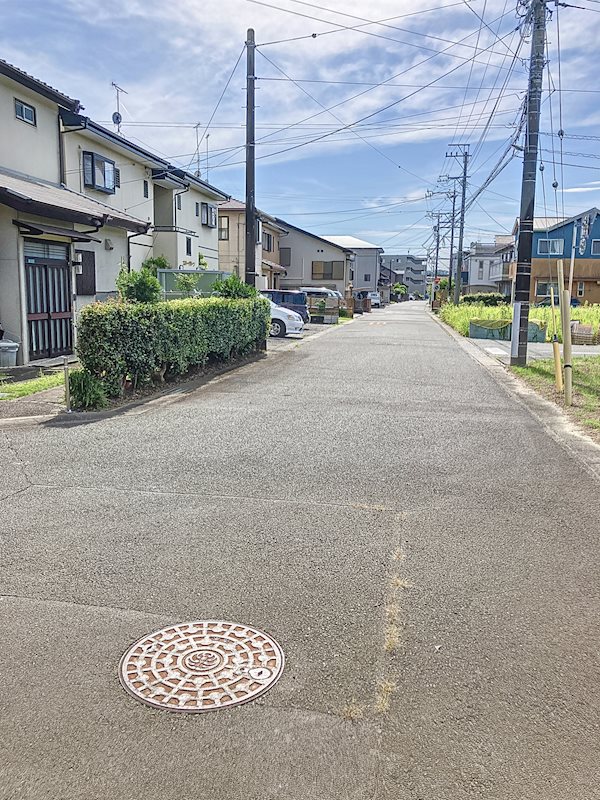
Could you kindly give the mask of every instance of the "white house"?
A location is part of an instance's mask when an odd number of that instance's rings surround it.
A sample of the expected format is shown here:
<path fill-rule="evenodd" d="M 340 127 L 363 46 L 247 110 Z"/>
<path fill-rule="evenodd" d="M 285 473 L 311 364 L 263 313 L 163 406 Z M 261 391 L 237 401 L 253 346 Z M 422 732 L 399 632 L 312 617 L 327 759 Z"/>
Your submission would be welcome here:
<path fill-rule="evenodd" d="M 0 59 L 0 320 L 8 336 L 22 343 L 17 357 L 20 364 L 73 352 L 73 319 L 75 311 L 86 303 L 112 295 L 120 268 L 138 268 L 146 257 L 165 254 L 173 267 L 197 265 L 200 252 L 214 268 L 218 262 L 218 219 L 216 202 L 228 196 L 82 115 L 81 103 Z"/>
<path fill-rule="evenodd" d="M 350 250 L 332 243 L 314 234 L 299 228 L 281 219 L 277 219 L 278 223 L 287 230 L 287 234 L 280 242 L 280 251 L 281 263 L 287 270 L 286 276 L 281 279 L 281 288 L 297 288 L 301 286 L 324 286 L 338 291 L 344 294 L 353 277 L 354 253 Z"/>
<path fill-rule="evenodd" d="M 355 291 L 365 290 L 370 291 L 377 291 L 379 286 L 380 268 L 380 256 L 383 252 L 383 248 L 352 236 L 332 236 L 328 235 L 321 238 L 354 254 L 354 264 L 352 270 L 352 283 Z"/>

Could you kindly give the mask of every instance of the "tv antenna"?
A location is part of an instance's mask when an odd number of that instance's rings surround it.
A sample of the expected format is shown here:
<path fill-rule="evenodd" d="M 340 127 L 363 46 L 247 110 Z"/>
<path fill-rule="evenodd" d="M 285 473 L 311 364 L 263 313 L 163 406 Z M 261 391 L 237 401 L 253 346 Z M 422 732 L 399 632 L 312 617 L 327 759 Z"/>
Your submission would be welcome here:
<path fill-rule="evenodd" d="M 128 92 L 119 86 L 115 82 L 111 82 L 111 86 L 115 89 L 116 93 L 116 98 L 117 110 L 113 113 L 112 118 L 113 123 L 117 128 L 117 132 L 120 133 L 121 131 L 122 116 L 120 108 L 120 94 L 123 93 L 128 94 Z"/>

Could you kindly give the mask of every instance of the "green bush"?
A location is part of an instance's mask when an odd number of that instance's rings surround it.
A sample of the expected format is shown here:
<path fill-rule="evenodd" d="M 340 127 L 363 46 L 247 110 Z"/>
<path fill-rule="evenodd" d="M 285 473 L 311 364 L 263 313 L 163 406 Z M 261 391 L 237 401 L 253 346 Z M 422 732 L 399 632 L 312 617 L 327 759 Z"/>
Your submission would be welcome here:
<path fill-rule="evenodd" d="M 69 374 L 69 386 L 72 408 L 79 410 L 92 410 L 105 407 L 107 403 L 107 397 L 103 383 L 96 377 L 84 369 L 73 370 Z"/>
<path fill-rule="evenodd" d="M 163 254 L 159 256 L 151 257 L 143 261 L 142 265 L 142 269 L 145 269 L 151 272 L 156 278 L 158 269 L 169 269 L 171 268 L 170 264 L 168 260 Z"/>
<path fill-rule="evenodd" d="M 159 300 L 161 292 L 161 286 L 158 280 L 151 270 L 143 267 L 140 271 L 131 271 L 121 270 L 117 278 L 116 285 L 120 296 L 122 300 L 130 302 L 145 303 L 155 303 Z"/>
<path fill-rule="evenodd" d="M 261 346 L 266 339 L 270 321 L 270 306 L 266 299 L 258 297 L 250 299 L 210 298 L 204 299 L 186 299 L 152 304 L 108 302 L 94 304 L 84 307 L 79 318 L 77 351 L 82 367 L 102 383 L 109 397 L 121 396 L 127 379 L 136 387 L 157 379 L 163 380 L 166 374 L 184 374 L 192 367 L 203 365 L 209 360 L 223 360 L 238 354 L 243 354 Z"/>
<path fill-rule="evenodd" d="M 252 298 L 256 297 L 258 293 L 256 288 L 242 281 L 236 274 L 233 274 L 226 279 L 219 279 L 214 282 L 211 289 L 222 297 L 235 299 L 244 298 Z"/>
<path fill-rule="evenodd" d="M 191 273 L 183 273 L 176 276 L 174 281 L 176 290 L 190 296 L 193 294 L 197 286 L 200 277 Z"/>
<path fill-rule="evenodd" d="M 349 313 L 347 308 L 342 306 L 339 309 L 339 317 L 344 318 L 349 317 Z"/>
<path fill-rule="evenodd" d="M 487 293 L 478 293 L 465 295 L 460 298 L 461 303 L 473 305 L 481 305 L 489 307 L 504 305 L 510 302 L 510 298 L 508 298 L 503 294 L 495 292 L 491 292 Z"/>

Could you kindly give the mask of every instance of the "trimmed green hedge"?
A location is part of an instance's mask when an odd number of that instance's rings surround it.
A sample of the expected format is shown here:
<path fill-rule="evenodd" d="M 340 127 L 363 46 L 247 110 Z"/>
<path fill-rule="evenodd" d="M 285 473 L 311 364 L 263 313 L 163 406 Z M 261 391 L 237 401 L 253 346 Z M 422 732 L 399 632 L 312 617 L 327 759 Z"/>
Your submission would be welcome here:
<path fill-rule="evenodd" d="M 488 292 L 486 293 L 478 293 L 461 296 L 460 301 L 461 303 L 473 305 L 482 305 L 490 307 L 505 305 L 510 303 L 510 298 L 500 293 L 492 292 Z"/>
<path fill-rule="evenodd" d="M 117 397 L 121 395 L 128 380 L 136 387 L 157 378 L 161 380 L 168 374 L 184 374 L 192 367 L 204 365 L 209 360 L 223 360 L 260 348 L 267 337 L 270 321 L 270 308 L 267 299 L 258 297 L 253 299 L 231 299 L 223 298 L 187 299 L 149 304 L 108 301 L 87 306 L 81 312 L 78 323 L 77 351 L 82 368 L 101 381 L 108 396 Z"/>

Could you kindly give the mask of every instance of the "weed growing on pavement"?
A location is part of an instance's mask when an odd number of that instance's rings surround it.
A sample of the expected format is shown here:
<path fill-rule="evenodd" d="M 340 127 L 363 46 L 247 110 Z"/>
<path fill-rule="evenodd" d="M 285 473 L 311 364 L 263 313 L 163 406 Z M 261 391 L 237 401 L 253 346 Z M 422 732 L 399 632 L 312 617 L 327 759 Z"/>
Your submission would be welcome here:
<path fill-rule="evenodd" d="M 374 704 L 375 711 L 381 714 L 387 712 L 389 709 L 392 695 L 396 690 L 396 683 L 388 680 L 383 680 L 378 686 L 377 692 Z"/>
<path fill-rule="evenodd" d="M 342 711 L 342 716 L 343 718 L 352 722 L 356 722 L 363 717 L 364 713 L 362 706 L 361 707 L 353 697 L 350 702 Z"/>

